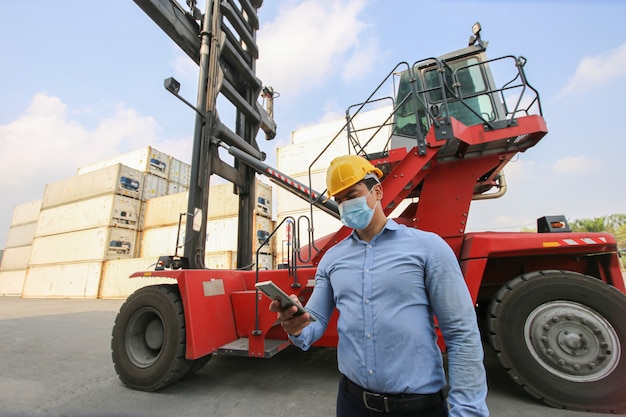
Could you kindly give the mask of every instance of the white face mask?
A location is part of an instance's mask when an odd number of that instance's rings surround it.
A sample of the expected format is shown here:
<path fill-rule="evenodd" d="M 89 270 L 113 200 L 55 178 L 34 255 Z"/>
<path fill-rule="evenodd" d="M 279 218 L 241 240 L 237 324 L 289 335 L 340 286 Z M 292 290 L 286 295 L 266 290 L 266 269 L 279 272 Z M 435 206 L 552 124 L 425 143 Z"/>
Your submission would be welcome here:
<path fill-rule="evenodd" d="M 341 222 L 346 226 L 355 229 L 363 229 L 367 227 L 371 221 L 374 213 L 374 208 L 370 208 L 367 203 L 367 198 L 373 189 L 371 189 L 369 193 L 365 196 L 358 197 L 341 202 L 338 207 L 341 218 Z M 376 204 L 378 204 L 378 199 Z"/>

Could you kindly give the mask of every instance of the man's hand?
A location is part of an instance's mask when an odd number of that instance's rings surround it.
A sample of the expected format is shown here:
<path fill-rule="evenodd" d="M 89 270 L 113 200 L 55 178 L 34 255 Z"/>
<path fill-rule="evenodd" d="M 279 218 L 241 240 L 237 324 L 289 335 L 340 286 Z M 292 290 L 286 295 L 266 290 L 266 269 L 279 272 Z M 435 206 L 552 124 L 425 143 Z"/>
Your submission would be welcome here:
<path fill-rule="evenodd" d="M 278 313 L 277 318 L 286 333 L 293 336 L 299 336 L 303 329 L 310 323 L 309 318 L 309 313 L 305 313 L 298 316 L 294 316 L 297 311 L 297 307 L 293 305 L 284 309 L 283 309 L 279 300 L 273 300 L 270 306 L 270 311 Z M 301 304 L 297 297 L 293 294 L 289 296 L 294 302 L 300 305 Z"/>

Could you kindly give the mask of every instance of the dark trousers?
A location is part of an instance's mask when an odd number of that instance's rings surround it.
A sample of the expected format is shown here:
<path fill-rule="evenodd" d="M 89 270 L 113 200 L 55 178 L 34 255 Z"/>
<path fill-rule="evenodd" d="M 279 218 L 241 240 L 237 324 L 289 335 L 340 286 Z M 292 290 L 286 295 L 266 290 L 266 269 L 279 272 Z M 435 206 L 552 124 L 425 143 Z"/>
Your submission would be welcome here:
<path fill-rule="evenodd" d="M 349 393 L 345 388 L 344 378 L 340 378 L 337 400 L 337 417 L 377 417 L 381 416 L 390 417 L 448 417 L 446 402 L 439 405 L 421 410 L 417 412 L 405 413 L 388 413 L 373 411 L 366 408 L 362 400 Z"/>

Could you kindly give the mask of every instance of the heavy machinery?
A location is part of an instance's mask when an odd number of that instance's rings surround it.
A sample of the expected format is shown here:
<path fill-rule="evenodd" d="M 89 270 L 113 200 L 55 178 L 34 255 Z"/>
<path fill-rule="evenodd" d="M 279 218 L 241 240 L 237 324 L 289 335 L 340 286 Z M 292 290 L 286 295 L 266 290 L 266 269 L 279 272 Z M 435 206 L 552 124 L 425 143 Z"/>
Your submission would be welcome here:
<path fill-rule="evenodd" d="M 464 232 L 472 200 L 500 197 L 506 186 L 502 168 L 517 154 L 535 146 L 547 133 L 539 96 L 526 79 L 524 57 L 487 58 L 478 23 L 468 47 L 439 57 L 397 64 L 364 102 L 348 109 L 345 126 L 310 163 L 326 160 L 341 140 L 342 148 L 366 157 L 383 171 L 384 211 L 401 223 L 440 234 L 456 253 L 486 338 L 513 379 L 532 395 L 555 407 L 602 412 L 626 412 L 626 390 L 622 381 L 626 371 L 626 298 L 615 238 L 607 233 L 571 233 L 564 216 L 545 216 L 538 220 L 538 233 Z M 269 140 L 276 134 L 270 111 L 257 104 L 259 94 L 271 100 L 272 90 L 263 87 L 255 75 L 257 12 L 262 0 L 209 0 L 203 15 L 190 0 L 187 12 L 174 0 L 134 0 L 199 64 L 200 76 L 192 165 L 184 256 L 163 256 L 154 271 L 139 271 L 132 276 L 172 278 L 172 284 L 144 286 L 129 297 L 120 309 L 112 333 L 112 358 L 121 381 L 132 389 L 155 391 L 203 367 L 214 354 L 269 358 L 290 345 L 266 299 L 253 288 L 256 282 L 270 280 L 305 303 L 313 289 L 316 266 L 326 250 L 352 232 L 345 226 L 330 236 L 316 238 L 314 224 L 307 223 L 308 244 L 299 244 L 298 219 L 286 218 L 277 227 L 292 227 L 292 257 L 279 269 L 208 270 L 203 263 L 210 174 L 216 174 L 232 182 L 240 200 L 238 265 L 253 265 L 251 221 L 254 198 L 254 177 L 257 172 L 309 202 L 312 212 L 319 210 L 338 218 L 337 205 L 317 191 L 265 164 L 255 138 L 261 128 Z M 368 129 L 356 128 L 358 119 L 368 107 L 386 101 L 392 103 L 386 121 Z M 216 103 L 220 93 L 236 108 L 236 130 L 229 130 L 217 116 Z M 337 331 L 334 319 L 316 346 L 336 347 Z M 165 87 L 177 95 L 178 84 L 169 78 Z M 232 166 L 224 161 L 224 155 L 234 158 Z"/>

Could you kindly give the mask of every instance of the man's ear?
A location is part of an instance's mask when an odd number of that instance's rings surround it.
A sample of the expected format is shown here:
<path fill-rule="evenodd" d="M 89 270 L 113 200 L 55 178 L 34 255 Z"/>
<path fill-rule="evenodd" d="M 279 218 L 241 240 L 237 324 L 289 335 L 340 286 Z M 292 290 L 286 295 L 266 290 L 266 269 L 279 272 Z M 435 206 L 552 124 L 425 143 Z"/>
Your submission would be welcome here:
<path fill-rule="evenodd" d="M 381 184 L 379 183 L 374 186 L 375 190 L 374 191 L 377 198 L 377 199 L 382 200 L 383 196 L 383 189 Z"/>

